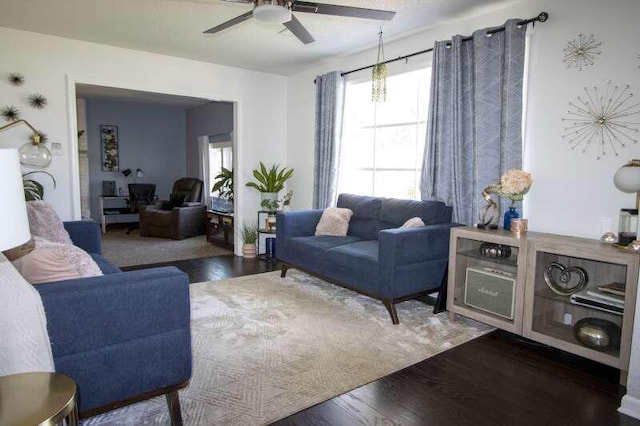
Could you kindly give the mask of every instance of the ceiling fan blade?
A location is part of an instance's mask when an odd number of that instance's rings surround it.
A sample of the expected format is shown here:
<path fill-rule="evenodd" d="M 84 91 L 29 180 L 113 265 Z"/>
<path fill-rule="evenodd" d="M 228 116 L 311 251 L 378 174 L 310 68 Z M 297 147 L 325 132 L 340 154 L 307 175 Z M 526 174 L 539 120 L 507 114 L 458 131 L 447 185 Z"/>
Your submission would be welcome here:
<path fill-rule="evenodd" d="M 291 7 L 291 11 L 310 13 L 323 14 L 328 15 L 352 17 L 391 21 L 395 15 L 395 11 L 391 11 L 344 6 L 318 3 L 314 2 L 300 1 L 294 1 Z"/>
<path fill-rule="evenodd" d="M 284 26 L 292 32 L 302 43 L 307 44 L 314 42 L 315 40 L 313 37 L 297 18 L 293 15 L 290 21 L 284 23 Z"/>
<path fill-rule="evenodd" d="M 243 14 L 217 26 L 204 31 L 205 34 L 213 34 L 228 28 L 245 21 L 253 17 L 253 10 Z"/>

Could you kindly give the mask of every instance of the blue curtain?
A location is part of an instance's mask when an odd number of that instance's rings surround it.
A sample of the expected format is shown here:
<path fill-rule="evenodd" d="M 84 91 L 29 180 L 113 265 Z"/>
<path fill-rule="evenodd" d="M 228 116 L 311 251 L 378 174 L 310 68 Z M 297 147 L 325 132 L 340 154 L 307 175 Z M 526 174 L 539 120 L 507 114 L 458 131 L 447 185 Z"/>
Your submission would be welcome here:
<path fill-rule="evenodd" d="M 316 113 L 314 163 L 314 179 L 313 208 L 325 208 L 335 204 L 337 196 L 337 182 L 339 167 L 340 141 L 341 137 L 345 89 L 344 79 L 339 71 L 335 71 L 316 77 Z"/>
<path fill-rule="evenodd" d="M 463 36 L 454 36 L 452 40 L 435 42 L 433 53 L 431 100 L 420 190 L 422 199 L 438 199 L 453 207 L 453 220 L 459 223 L 472 224 L 477 222 L 479 211 L 484 204 L 481 194 L 483 189 L 490 184 L 499 182 L 501 175 L 508 170 L 522 168 L 522 90 L 524 69 L 526 25 L 518 26 L 519 18 L 506 21 L 505 30 L 488 36 L 488 28 L 474 32 L 472 40 L 462 42 Z"/>

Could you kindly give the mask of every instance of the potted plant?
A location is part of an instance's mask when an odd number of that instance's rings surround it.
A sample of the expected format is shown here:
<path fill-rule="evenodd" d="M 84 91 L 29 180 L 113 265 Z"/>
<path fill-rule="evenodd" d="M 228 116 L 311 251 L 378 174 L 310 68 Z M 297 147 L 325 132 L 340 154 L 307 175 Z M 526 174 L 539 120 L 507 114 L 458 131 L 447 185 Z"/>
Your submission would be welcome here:
<path fill-rule="evenodd" d="M 243 242 L 242 251 L 243 257 L 248 258 L 256 258 L 256 244 L 258 236 L 258 230 L 257 225 L 244 223 L 241 230 L 241 238 Z"/>
<path fill-rule="evenodd" d="M 281 168 L 278 164 L 272 165 L 269 170 L 261 161 L 260 163 L 260 167 L 253 170 L 253 175 L 256 180 L 255 182 L 248 182 L 246 186 L 255 188 L 261 193 L 262 207 L 268 207 L 263 204 L 265 200 L 276 201 L 275 208 L 276 210 L 278 206 L 278 194 L 284 187 L 286 181 L 292 176 L 294 169 Z M 272 203 L 269 207 L 274 207 Z"/>

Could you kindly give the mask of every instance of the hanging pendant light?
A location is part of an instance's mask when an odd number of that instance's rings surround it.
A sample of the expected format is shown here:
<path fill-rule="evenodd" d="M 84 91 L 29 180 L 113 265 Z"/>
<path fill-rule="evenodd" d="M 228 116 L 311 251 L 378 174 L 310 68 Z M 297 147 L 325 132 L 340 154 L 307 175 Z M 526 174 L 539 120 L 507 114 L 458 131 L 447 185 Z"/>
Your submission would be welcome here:
<path fill-rule="evenodd" d="M 49 149 L 42 143 L 40 134 L 36 133 L 31 136 L 31 141 L 24 144 L 18 149 L 21 164 L 32 167 L 39 168 L 46 168 L 51 162 L 52 158 Z"/>
<path fill-rule="evenodd" d="M 383 37 L 382 32 L 382 28 L 380 28 L 379 35 L 377 62 L 372 69 L 372 102 L 382 102 L 386 101 L 386 95 L 387 89 L 386 85 L 387 69 L 384 58 Z"/>

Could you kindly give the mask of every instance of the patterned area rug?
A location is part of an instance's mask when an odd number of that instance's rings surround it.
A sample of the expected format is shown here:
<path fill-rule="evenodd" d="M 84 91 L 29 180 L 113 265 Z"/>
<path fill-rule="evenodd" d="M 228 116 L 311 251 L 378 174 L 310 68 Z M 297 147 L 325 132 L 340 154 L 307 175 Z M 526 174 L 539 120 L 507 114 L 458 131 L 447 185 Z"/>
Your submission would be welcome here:
<path fill-rule="evenodd" d="M 138 229 L 127 235 L 125 229 L 109 229 L 102 239 L 103 255 L 109 260 L 120 267 L 151 264 L 171 261 L 211 257 L 233 253 L 230 250 L 214 245 L 206 240 L 206 236 L 202 235 L 182 240 L 175 240 L 163 238 L 147 237 L 140 237 Z"/>
<path fill-rule="evenodd" d="M 221 281 L 191 284 L 194 371 L 190 385 L 179 393 L 185 425 L 264 425 L 365 384 L 481 335 L 491 329 L 474 322 L 450 322 L 446 313 L 432 315 L 432 307 L 417 301 L 409 301 L 398 305 L 399 325 L 393 325 L 386 310 L 380 302 L 354 293 L 295 270 L 290 270 L 286 279 L 279 278 L 279 271 Z M 88 419 L 83 425 L 169 425 L 165 397 L 160 397 Z"/>

